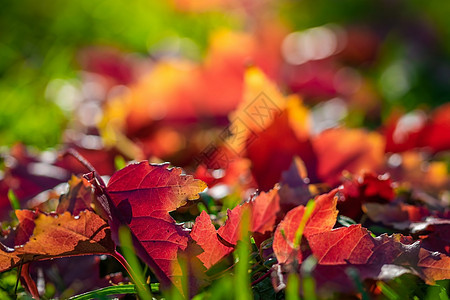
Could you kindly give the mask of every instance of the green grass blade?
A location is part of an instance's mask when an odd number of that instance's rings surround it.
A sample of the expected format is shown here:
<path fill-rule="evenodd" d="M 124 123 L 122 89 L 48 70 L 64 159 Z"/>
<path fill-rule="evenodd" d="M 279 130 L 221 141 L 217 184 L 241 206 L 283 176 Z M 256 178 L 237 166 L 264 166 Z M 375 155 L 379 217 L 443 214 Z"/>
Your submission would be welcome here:
<path fill-rule="evenodd" d="M 135 286 L 131 284 L 127 284 L 129 285 L 125 285 L 111 286 L 88 292 L 78 295 L 69 298 L 69 300 L 82 300 L 95 299 L 102 298 L 113 295 L 126 294 L 136 294 Z"/>
<path fill-rule="evenodd" d="M 302 280 L 303 292 L 303 299 L 308 300 L 315 300 L 318 298 L 316 294 L 316 285 L 315 280 L 312 274 L 312 273 L 314 269 L 317 264 L 317 259 L 313 256 L 311 255 L 302 262 L 301 267 Z"/>
<path fill-rule="evenodd" d="M 313 200 L 309 200 L 306 206 L 304 214 L 298 228 L 297 229 L 293 243 L 295 249 L 298 249 L 303 233 L 305 227 L 307 222 L 309 219 L 315 207 L 315 201 Z"/>
<path fill-rule="evenodd" d="M 118 155 L 116 157 L 115 155 L 114 161 L 115 169 L 118 170 L 123 169 L 127 164 L 125 160 L 122 156 Z"/>
<path fill-rule="evenodd" d="M 8 198 L 11 204 L 11 207 L 15 210 L 21 209 L 20 208 L 20 203 L 18 199 L 14 193 L 12 189 L 9 189 L 8 194 Z"/>
<path fill-rule="evenodd" d="M 297 273 L 290 273 L 288 276 L 287 284 L 286 289 L 286 299 L 289 300 L 298 300 L 300 299 L 299 294 L 299 290 L 300 282 L 299 277 Z"/>
<path fill-rule="evenodd" d="M 378 282 L 377 285 L 381 290 L 382 294 L 383 294 L 390 300 L 398 300 L 402 298 L 393 290 L 393 289 L 383 282 Z"/>
<path fill-rule="evenodd" d="M 121 226 L 119 229 L 119 239 L 121 244 L 121 248 L 125 258 L 128 263 L 130 267 L 127 271 L 130 272 L 130 275 L 135 282 L 137 292 L 141 300 L 151 300 L 152 296 L 149 287 L 146 283 L 142 269 L 138 259 L 135 254 L 131 234 L 129 228 L 125 226 Z"/>
<path fill-rule="evenodd" d="M 248 300 L 253 299 L 251 289 L 250 278 L 248 270 L 249 270 L 249 255 L 251 247 L 249 238 L 248 234 L 249 230 L 250 218 L 250 213 L 248 209 L 244 209 L 242 215 L 240 226 L 241 242 L 238 244 L 236 252 L 239 260 L 236 266 L 235 280 L 234 285 L 235 283 L 235 299 L 244 300 Z"/>

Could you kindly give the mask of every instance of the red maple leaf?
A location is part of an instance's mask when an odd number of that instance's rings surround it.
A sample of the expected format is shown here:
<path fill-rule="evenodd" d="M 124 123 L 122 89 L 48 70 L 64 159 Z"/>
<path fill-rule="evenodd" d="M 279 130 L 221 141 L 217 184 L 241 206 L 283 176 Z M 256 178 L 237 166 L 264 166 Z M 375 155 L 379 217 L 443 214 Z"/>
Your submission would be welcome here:
<path fill-rule="evenodd" d="M 227 211 L 228 218 L 225 224 L 216 230 L 209 217 L 204 211 L 198 216 L 192 229 L 191 236 L 204 251 L 198 257 L 208 269 L 219 261 L 233 251 L 240 237 L 240 227 L 243 211 L 245 209 L 250 209 L 251 215 L 250 231 L 256 234 L 262 234 L 272 231 L 275 224 L 277 214 L 279 210 L 279 203 L 278 186 L 267 193 L 262 193 L 249 202 Z"/>
<path fill-rule="evenodd" d="M 420 241 L 415 241 L 410 237 L 399 234 L 395 234 L 391 236 L 384 234 L 378 237 L 372 237 L 369 231 L 358 224 L 347 227 L 343 227 L 327 232 L 323 232 L 309 237 L 308 241 L 313 255 L 317 258 L 322 279 L 328 277 L 325 275 L 328 265 L 332 269 L 337 266 L 352 267 L 358 270 L 359 274 L 362 279 L 370 278 L 375 279 L 391 279 L 405 272 L 415 274 L 421 277 L 429 284 L 433 284 L 434 281 L 446 278 L 450 275 L 450 257 L 438 252 L 431 252 L 422 248 Z M 330 276 L 327 280 L 334 280 Z"/>
<path fill-rule="evenodd" d="M 185 251 L 188 245 L 189 235 L 186 229 L 176 223 L 169 213 L 183 205 L 189 200 L 198 199 L 198 193 L 204 190 L 207 186 L 201 181 L 195 179 L 191 176 L 181 175 L 182 170 L 178 168 L 168 169 L 168 164 L 152 165 L 144 161 L 140 163 L 130 165 L 113 174 L 106 189 L 107 193 L 112 201 L 111 214 L 111 226 L 113 233 L 117 234 L 118 226 L 123 225 L 129 226 L 132 234 L 137 254 L 150 266 L 162 284 L 167 286 L 172 283 L 180 288 L 182 272 L 177 259 L 179 251 Z"/>
<path fill-rule="evenodd" d="M 305 212 L 305 206 L 301 205 L 288 212 L 285 217 L 278 226 L 274 234 L 273 249 L 279 263 L 284 263 L 291 262 L 295 257 L 299 263 L 303 260 L 302 252 L 295 248 L 294 250 L 293 243 L 297 230 L 299 227 Z M 337 197 L 335 197 L 337 190 L 336 189 L 328 193 L 315 197 L 315 206 L 313 211 L 306 223 L 303 234 L 306 238 L 314 234 L 322 232 L 330 231 L 333 227 L 336 221 L 337 213 L 336 207 Z"/>
<path fill-rule="evenodd" d="M 208 214 L 204 211 L 198 216 L 192 229 L 191 236 L 203 250 L 203 252 L 197 256 L 207 269 L 214 265 L 227 255 L 233 251 L 238 238 L 240 211 L 241 207 L 237 206 L 235 209 L 227 211 L 228 218 L 227 222 L 218 230 L 215 229 Z"/>

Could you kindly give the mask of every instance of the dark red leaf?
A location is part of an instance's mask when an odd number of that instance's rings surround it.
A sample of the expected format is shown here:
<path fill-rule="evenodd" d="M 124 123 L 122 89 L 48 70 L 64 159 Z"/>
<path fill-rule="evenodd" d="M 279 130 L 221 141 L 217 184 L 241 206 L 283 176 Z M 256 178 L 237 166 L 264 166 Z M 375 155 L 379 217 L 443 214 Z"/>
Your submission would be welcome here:
<path fill-rule="evenodd" d="M 445 254 L 450 256 L 450 219 L 427 218 L 425 221 L 421 222 L 413 223 L 411 226 L 411 231 L 416 234 L 420 234 L 422 241 L 422 247 L 427 250 L 432 251 L 437 251 Z"/>
<path fill-rule="evenodd" d="M 169 213 L 183 205 L 189 200 L 198 199 L 198 193 L 204 190 L 206 186 L 202 181 L 194 179 L 192 176 L 182 175 L 182 170 L 178 168 L 168 169 L 168 164 L 152 165 L 145 161 L 130 165 L 112 175 L 107 188 L 107 192 L 111 199 L 114 207 L 111 226 L 115 234 L 120 224 L 129 226 L 135 241 L 135 246 L 138 254 L 152 269 L 164 286 L 173 283 L 180 288 L 182 272 L 177 259 L 179 251 L 184 251 L 188 244 L 189 235 L 186 229 L 176 223 Z"/>
<path fill-rule="evenodd" d="M 399 234 L 388 236 L 384 234 L 378 237 L 372 237 L 367 229 L 363 228 L 359 224 L 340 228 L 310 236 L 308 240 L 312 253 L 318 259 L 318 264 L 322 266 L 322 277 L 326 277 L 327 266 L 332 266 L 332 270 L 337 266 L 352 267 L 359 271 L 359 275 L 361 279 L 371 278 L 374 279 L 391 279 L 406 273 L 412 273 L 421 276 L 428 284 L 432 284 L 436 280 L 444 279 L 450 277 L 450 258 L 442 253 L 428 251 L 422 248 L 419 241 L 414 242 L 411 237 L 406 237 Z M 330 281 L 335 278 L 329 278 Z"/>
<path fill-rule="evenodd" d="M 287 111 L 285 111 L 282 115 L 275 119 L 271 125 L 265 130 L 259 133 L 257 138 L 248 140 L 247 145 L 247 150 L 248 156 L 252 162 L 252 168 L 253 174 L 261 190 L 268 190 L 281 178 L 282 172 L 288 169 L 292 161 L 294 156 L 298 156 L 302 158 L 306 165 L 311 177 L 314 178 L 314 172 L 316 168 L 316 158 L 311 143 L 308 139 L 300 140 L 296 135 L 290 124 Z"/>
<path fill-rule="evenodd" d="M 351 180 L 347 180 L 343 182 L 342 196 L 338 202 L 338 208 L 341 214 L 351 218 L 355 220 L 359 220 L 363 213 L 361 208 L 362 204 L 371 202 L 378 203 L 388 203 L 393 201 L 395 195 L 394 193 L 392 181 L 387 174 L 378 176 L 370 172 L 365 172 L 365 173 Z"/>

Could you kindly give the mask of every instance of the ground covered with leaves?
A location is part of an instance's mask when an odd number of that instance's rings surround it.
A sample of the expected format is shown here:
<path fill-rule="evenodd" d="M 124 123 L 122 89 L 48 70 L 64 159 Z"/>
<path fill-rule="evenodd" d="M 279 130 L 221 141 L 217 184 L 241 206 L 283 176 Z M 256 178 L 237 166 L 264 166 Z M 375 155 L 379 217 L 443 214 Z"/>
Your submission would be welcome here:
<path fill-rule="evenodd" d="M 22 99 L 2 114 L 11 120 L 17 111 L 25 111 L 21 120 L 0 123 L 1 155 L 0 200 L 1 235 L 0 244 L 0 298 L 83 299 L 117 297 L 151 299 L 449 299 L 450 276 L 450 157 L 449 52 L 439 39 L 446 36 L 437 23 L 427 23 L 426 15 L 442 20 L 432 4 L 424 8 L 403 4 L 411 12 L 399 20 L 388 12 L 392 4 L 352 4 L 355 11 L 370 13 L 362 20 L 354 19 L 353 11 L 328 15 L 327 9 L 308 1 L 290 3 L 224 1 L 208 2 L 175 1 L 170 6 L 151 4 L 162 17 L 149 26 L 163 29 L 166 18 L 178 21 L 178 36 L 158 40 L 153 31 L 147 43 L 149 55 L 132 53 L 134 43 L 138 43 L 145 16 L 136 16 L 134 39 L 121 38 L 122 47 L 81 45 L 99 43 L 98 36 L 113 38 L 94 30 L 72 43 L 54 43 L 55 49 L 66 48 L 54 65 L 66 64 L 77 56 L 77 68 L 75 79 L 61 78 L 46 70 L 54 67 L 43 58 L 40 71 L 24 72 L 30 79 L 42 72 L 48 76 L 44 92 L 38 80 L 33 88 L 48 99 L 32 104 L 43 109 L 33 117 L 20 104 L 31 92 L 30 85 L 9 92 L 8 83 L 0 80 L 0 92 Z M 95 11 L 87 3 L 70 9 L 91 16 Z M 113 1 L 109 13 L 119 17 L 123 6 Z M 184 33 L 187 23 L 198 29 Z M 317 20 L 307 17 L 299 12 L 310 12 Z M 42 123 L 26 122 L 41 118 Z"/>

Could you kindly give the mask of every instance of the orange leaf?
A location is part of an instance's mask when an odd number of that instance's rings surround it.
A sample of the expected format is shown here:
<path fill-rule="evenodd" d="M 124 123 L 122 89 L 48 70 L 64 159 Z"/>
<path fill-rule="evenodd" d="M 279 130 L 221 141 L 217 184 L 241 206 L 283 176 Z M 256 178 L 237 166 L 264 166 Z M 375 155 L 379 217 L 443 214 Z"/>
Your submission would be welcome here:
<path fill-rule="evenodd" d="M 355 129 L 336 128 L 324 131 L 319 135 L 314 138 L 312 142 L 315 154 L 317 155 L 318 161 L 317 176 L 330 185 L 334 186 L 338 184 L 343 171 L 347 171 L 351 173 L 358 173 L 362 170 L 375 171 L 379 170 L 384 162 L 384 141 L 378 133 L 373 132 L 369 133 L 363 130 Z"/>
<path fill-rule="evenodd" d="M 20 223 L 18 228 L 14 233 L 16 234 L 12 240 L 7 240 L 11 245 L 0 244 L 0 270 L 3 271 L 16 266 L 19 262 L 26 263 L 33 261 L 59 257 L 94 254 L 110 254 L 114 252 L 115 247 L 112 241 L 108 224 L 96 214 L 90 211 L 82 211 L 78 216 L 74 217 L 68 212 L 58 215 L 49 215 L 42 213 L 25 210 L 15 211 Z M 17 243 L 20 239 L 21 243 Z"/>
<path fill-rule="evenodd" d="M 426 283 L 431 285 L 435 283 L 436 280 L 450 279 L 450 257 L 445 255 L 438 252 L 431 252 L 424 249 L 420 249 L 418 266 L 420 267 L 424 275 Z"/>

